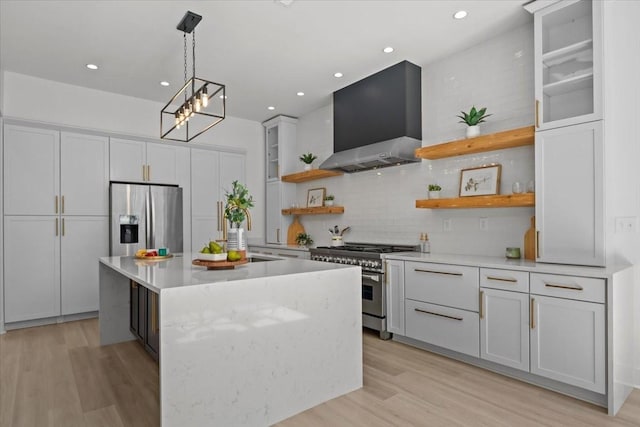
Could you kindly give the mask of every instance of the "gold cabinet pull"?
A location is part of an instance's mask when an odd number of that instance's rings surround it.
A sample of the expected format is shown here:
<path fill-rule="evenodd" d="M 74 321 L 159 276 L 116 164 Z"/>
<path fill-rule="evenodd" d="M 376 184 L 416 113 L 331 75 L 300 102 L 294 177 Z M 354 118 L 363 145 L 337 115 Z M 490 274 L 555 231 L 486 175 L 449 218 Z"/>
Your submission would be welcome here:
<path fill-rule="evenodd" d="M 433 312 L 419 309 L 418 308 L 414 308 L 415 311 L 418 312 L 422 313 L 441 317 L 459 321 L 465 320 L 461 317 L 457 317 Z"/>
<path fill-rule="evenodd" d="M 151 181 L 150 169 L 150 165 L 147 165 L 147 181 Z"/>
<path fill-rule="evenodd" d="M 137 283 L 135 281 L 131 280 L 130 279 L 130 284 L 132 289 L 136 289 L 137 287 Z"/>
<path fill-rule="evenodd" d="M 59 222 L 58 218 L 55 218 L 55 236 L 58 236 L 59 234 L 58 230 Z"/>
<path fill-rule="evenodd" d="M 540 236 L 540 232 L 538 231 L 536 231 L 535 245 L 536 247 L 536 258 L 538 258 L 540 257 L 539 244 Z"/>
<path fill-rule="evenodd" d="M 479 315 L 480 319 L 483 319 L 484 317 L 484 306 L 483 308 L 484 302 L 484 291 L 480 291 L 479 300 Z"/>
<path fill-rule="evenodd" d="M 142 165 L 142 180 L 145 181 L 146 181 L 146 169 L 145 165 Z"/>
<path fill-rule="evenodd" d="M 503 278 L 491 276 L 487 276 L 487 280 L 502 281 L 502 282 L 517 283 L 517 280 L 512 278 Z"/>
<path fill-rule="evenodd" d="M 57 215 L 58 211 L 58 197 L 56 194 L 55 199 L 54 206 L 54 210 Z"/>
<path fill-rule="evenodd" d="M 436 274 L 448 275 L 457 276 L 463 276 L 463 274 L 461 273 L 445 272 L 432 270 L 414 269 L 415 272 L 431 273 Z"/>
<path fill-rule="evenodd" d="M 65 212 L 65 197 L 63 194 L 61 197 L 61 213 L 64 214 Z"/>
<path fill-rule="evenodd" d="M 62 218 L 61 235 L 64 236 L 65 234 L 65 220 L 66 219 Z"/>
<path fill-rule="evenodd" d="M 539 128 L 539 109 L 540 101 L 536 99 L 535 104 L 535 124 L 536 128 Z"/>
<path fill-rule="evenodd" d="M 568 290 L 583 291 L 583 287 L 576 285 L 575 286 L 559 284 L 549 283 L 545 282 L 545 287 L 554 288 L 564 289 Z"/>
<path fill-rule="evenodd" d="M 531 329 L 535 329 L 535 298 L 531 298 L 530 301 L 530 327 Z"/>

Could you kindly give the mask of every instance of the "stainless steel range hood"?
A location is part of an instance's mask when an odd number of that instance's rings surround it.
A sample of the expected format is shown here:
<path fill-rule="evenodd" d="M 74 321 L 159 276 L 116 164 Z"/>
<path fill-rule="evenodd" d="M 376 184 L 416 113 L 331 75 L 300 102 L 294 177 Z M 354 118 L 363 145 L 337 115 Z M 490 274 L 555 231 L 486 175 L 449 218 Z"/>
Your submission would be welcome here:
<path fill-rule="evenodd" d="M 421 160 L 415 157 L 415 150 L 421 147 L 421 141 L 417 139 L 406 136 L 363 146 L 344 151 L 338 152 L 332 155 L 319 166 L 320 169 L 335 170 L 340 170 L 348 173 L 399 165 L 407 163 L 419 162 Z"/>

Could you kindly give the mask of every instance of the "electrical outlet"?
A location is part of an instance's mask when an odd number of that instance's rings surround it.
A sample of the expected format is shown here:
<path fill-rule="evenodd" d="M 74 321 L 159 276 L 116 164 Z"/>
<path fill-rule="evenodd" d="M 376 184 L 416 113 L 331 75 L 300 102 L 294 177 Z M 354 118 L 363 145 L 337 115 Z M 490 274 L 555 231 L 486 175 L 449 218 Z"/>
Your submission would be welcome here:
<path fill-rule="evenodd" d="M 443 231 L 448 232 L 452 231 L 452 220 L 450 219 L 446 219 L 444 220 L 443 221 Z"/>
<path fill-rule="evenodd" d="M 615 229 L 617 233 L 635 233 L 637 230 L 637 217 L 616 217 L 615 222 Z"/>
<path fill-rule="evenodd" d="M 488 231 L 489 227 L 489 222 L 488 218 L 484 217 L 481 217 L 479 220 L 479 229 L 482 231 Z"/>

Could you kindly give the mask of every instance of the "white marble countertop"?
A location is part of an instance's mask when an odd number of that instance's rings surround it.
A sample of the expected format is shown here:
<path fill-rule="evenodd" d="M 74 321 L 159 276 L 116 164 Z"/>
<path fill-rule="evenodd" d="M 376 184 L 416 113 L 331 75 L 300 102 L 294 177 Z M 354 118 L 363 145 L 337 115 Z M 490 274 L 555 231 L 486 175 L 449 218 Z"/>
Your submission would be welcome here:
<path fill-rule="evenodd" d="M 532 272 L 557 274 L 599 278 L 609 278 L 614 274 L 632 266 L 630 264 L 624 265 L 615 265 L 602 268 L 596 267 L 543 263 L 537 263 L 533 261 L 522 259 L 507 259 L 503 257 L 497 257 L 473 255 L 442 254 L 411 252 L 403 253 L 383 254 L 384 259 L 394 259 L 408 261 L 428 262 L 455 265 L 516 270 Z"/>
<path fill-rule="evenodd" d="M 100 258 L 100 262 L 111 267 L 116 271 L 154 291 L 159 292 L 164 289 L 207 284 L 289 275 L 319 271 L 323 271 L 350 267 L 331 263 L 325 263 L 300 259 L 276 259 L 272 261 L 252 262 L 238 266 L 234 269 L 226 270 L 208 270 L 204 267 L 192 265 L 192 260 L 198 256 L 194 253 L 187 252 L 183 254 L 177 254 L 172 258 L 160 261 L 153 261 L 120 256 Z M 261 254 L 256 254 L 257 258 L 269 258 L 268 256 Z M 246 256 L 251 257 L 251 252 Z"/>

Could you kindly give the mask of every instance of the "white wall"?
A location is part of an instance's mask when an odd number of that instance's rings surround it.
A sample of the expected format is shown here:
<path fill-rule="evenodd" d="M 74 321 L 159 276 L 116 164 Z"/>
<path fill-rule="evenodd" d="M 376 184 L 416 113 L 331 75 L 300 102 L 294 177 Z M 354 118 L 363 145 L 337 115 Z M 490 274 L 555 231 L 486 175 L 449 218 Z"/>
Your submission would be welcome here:
<path fill-rule="evenodd" d="M 508 246 L 523 247 L 523 238 L 534 212 L 533 208 L 441 210 L 415 209 L 415 200 L 427 198 L 427 184 L 436 182 L 442 186 L 444 198 L 457 196 L 460 169 L 496 162 L 502 165 L 501 193 L 510 194 L 513 181 L 527 182 L 534 179 L 534 160 L 533 147 L 519 148 L 419 163 L 351 174 L 298 185 L 298 203 L 305 205 L 307 189 L 323 187 L 336 196 L 336 204 L 346 207 L 343 215 L 301 217 L 302 223 L 318 245 L 326 245 L 330 243 L 329 227 L 335 225 L 353 227 L 345 239 L 352 241 L 417 243 L 420 232 L 429 232 L 433 252 L 501 256 Z M 462 110 L 468 111 L 473 104 L 479 107 L 488 107 L 488 112 L 493 114 L 481 128 L 484 134 L 533 124 L 534 89 L 533 84 L 533 27 L 529 24 L 432 64 L 417 64 L 422 66 L 423 146 L 464 138 L 465 125 L 459 124 L 456 116 Z M 300 118 L 297 137 L 299 153 L 311 151 L 319 156 L 318 164 L 333 152 L 332 109 L 329 105 Z M 479 231 L 480 217 L 489 218 L 489 231 Z M 444 219 L 452 219 L 453 230 L 449 232 L 442 231 Z"/>

